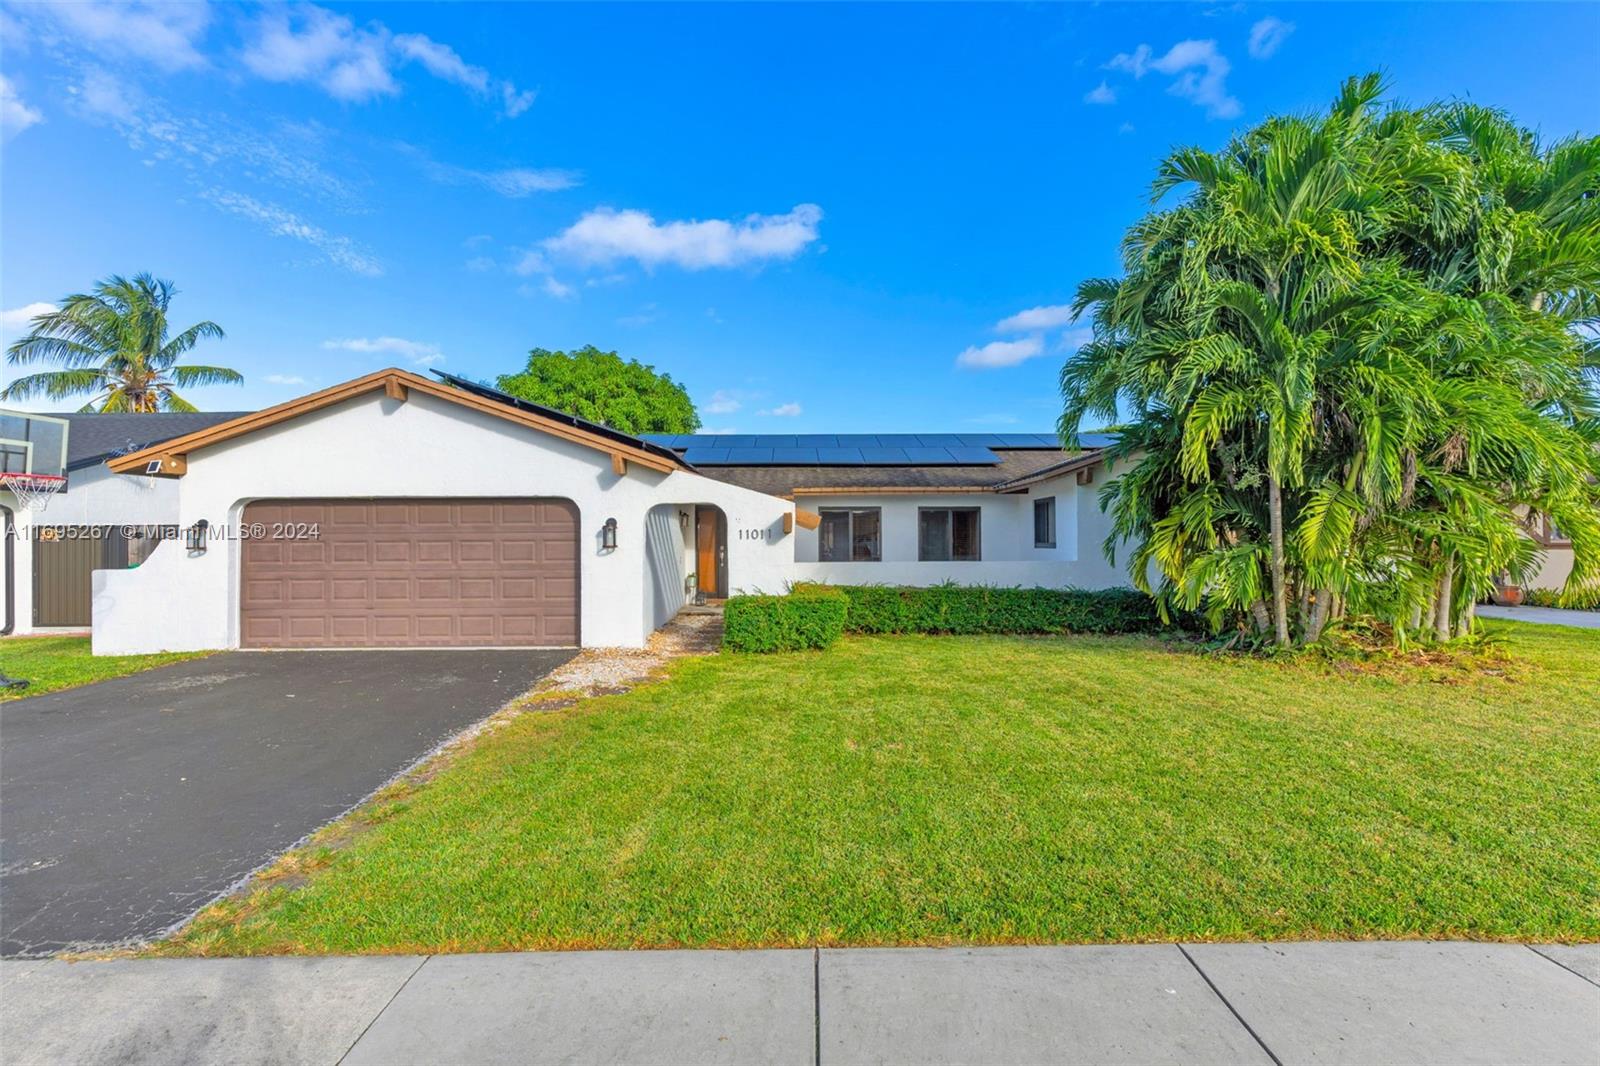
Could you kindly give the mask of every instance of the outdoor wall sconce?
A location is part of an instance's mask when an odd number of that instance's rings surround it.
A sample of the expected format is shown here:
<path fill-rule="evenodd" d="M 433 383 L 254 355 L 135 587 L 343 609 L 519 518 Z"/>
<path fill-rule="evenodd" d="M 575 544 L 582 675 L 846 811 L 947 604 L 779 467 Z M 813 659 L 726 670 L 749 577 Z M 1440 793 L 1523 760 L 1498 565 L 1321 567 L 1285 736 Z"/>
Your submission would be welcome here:
<path fill-rule="evenodd" d="M 209 526 L 209 522 L 202 518 L 189 527 L 185 533 L 185 541 L 188 552 L 192 554 L 204 554 L 207 549 L 207 533 Z"/>
<path fill-rule="evenodd" d="M 617 546 L 617 534 L 618 524 L 615 518 L 608 518 L 602 526 L 601 535 L 601 544 L 602 550 L 609 551 L 615 550 Z"/>

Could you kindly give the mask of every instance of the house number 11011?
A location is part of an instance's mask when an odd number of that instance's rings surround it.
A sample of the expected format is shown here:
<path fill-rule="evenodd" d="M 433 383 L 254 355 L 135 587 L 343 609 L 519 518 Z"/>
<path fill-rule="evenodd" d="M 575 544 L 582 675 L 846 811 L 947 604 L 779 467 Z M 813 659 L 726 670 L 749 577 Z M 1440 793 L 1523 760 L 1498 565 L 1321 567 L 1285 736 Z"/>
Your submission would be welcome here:
<path fill-rule="evenodd" d="M 768 531 L 764 528 L 755 528 L 753 529 L 742 529 L 738 530 L 738 539 L 745 540 L 763 540 L 767 538 Z"/>

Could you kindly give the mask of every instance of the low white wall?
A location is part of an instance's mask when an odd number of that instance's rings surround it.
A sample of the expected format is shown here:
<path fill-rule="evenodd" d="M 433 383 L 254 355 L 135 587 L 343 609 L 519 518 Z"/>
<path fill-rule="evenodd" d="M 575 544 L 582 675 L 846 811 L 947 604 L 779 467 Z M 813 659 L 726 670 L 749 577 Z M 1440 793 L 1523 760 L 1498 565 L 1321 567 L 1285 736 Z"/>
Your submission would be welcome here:
<path fill-rule="evenodd" d="M 781 529 L 788 502 L 682 471 L 665 474 L 638 468 L 618 477 L 607 454 L 418 392 L 402 403 L 373 393 L 192 454 L 179 487 L 178 523 L 185 528 L 205 518 L 219 534 L 202 554 L 189 554 L 180 543 L 163 545 L 139 569 L 98 574 L 95 581 L 95 651 L 103 654 L 238 647 L 240 545 L 234 532 L 248 501 L 271 498 L 561 497 L 579 508 L 581 641 L 584 646 L 642 646 L 652 627 L 646 559 L 646 514 L 659 503 L 694 502 L 720 505 L 729 519 L 729 586 L 780 590 L 792 569 L 793 550 Z M 619 521 L 618 549 L 601 552 L 600 527 L 610 517 Z"/>

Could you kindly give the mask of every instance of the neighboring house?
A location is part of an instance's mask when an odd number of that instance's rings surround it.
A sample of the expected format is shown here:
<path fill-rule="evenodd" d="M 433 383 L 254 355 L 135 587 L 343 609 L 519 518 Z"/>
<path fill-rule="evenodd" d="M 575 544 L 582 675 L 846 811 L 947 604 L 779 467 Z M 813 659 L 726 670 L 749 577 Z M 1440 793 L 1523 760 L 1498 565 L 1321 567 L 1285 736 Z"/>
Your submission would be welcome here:
<path fill-rule="evenodd" d="M 66 489 L 29 508 L 0 487 L 0 516 L 7 528 L 3 584 L 5 618 L 15 634 L 66 628 L 86 631 L 91 625 L 91 571 L 139 565 L 166 529 L 177 525 L 178 489 L 176 482 L 113 473 L 105 464 L 108 458 L 238 417 L 240 412 L 198 413 L 36 415 L 6 411 L 0 420 L 0 461 L 9 470 L 66 475 Z M 58 448 L 62 430 L 67 443 L 64 453 Z"/>
<path fill-rule="evenodd" d="M 140 567 L 94 574 L 94 647 L 100 653 L 217 648 L 524 645 L 638 646 L 699 593 L 713 600 L 740 591 L 780 591 L 796 580 L 929 584 L 943 582 L 1102 587 L 1126 583 L 1100 552 L 1108 524 L 1094 497 L 1104 477 L 1097 451 L 1066 454 L 1046 435 L 638 438 L 443 374 L 441 382 L 391 368 L 108 461 L 117 474 L 149 473 L 176 490 L 180 539 L 161 543 Z"/>

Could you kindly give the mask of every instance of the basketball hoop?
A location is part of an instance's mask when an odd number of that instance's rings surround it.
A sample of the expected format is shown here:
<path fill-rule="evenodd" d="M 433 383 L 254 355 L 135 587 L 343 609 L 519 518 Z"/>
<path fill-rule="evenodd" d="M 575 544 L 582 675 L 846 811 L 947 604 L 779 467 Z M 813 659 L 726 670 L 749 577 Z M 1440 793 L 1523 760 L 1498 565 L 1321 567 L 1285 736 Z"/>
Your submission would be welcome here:
<path fill-rule="evenodd" d="M 14 472 L 0 473 L 0 489 L 10 490 L 24 510 L 42 513 L 47 509 L 49 498 L 65 489 L 67 479 L 63 476 Z"/>

